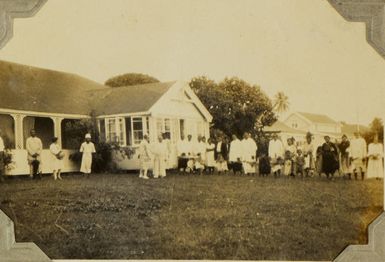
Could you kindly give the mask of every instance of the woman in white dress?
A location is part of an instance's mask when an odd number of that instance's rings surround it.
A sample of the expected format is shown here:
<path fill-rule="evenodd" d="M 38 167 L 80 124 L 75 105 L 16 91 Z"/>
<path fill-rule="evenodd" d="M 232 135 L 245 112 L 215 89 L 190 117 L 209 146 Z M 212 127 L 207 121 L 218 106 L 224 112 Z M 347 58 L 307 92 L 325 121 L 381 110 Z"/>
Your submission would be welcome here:
<path fill-rule="evenodd" d="M 53 174 L 54 180 L 58 180 L 56 179 L 62 180 L 61 173 L 62 168 L 63 170 L 63 160 L 62 160 L 64 156 L 63 152 L 62 152 L 60 147 L 57 142 L 59 138 L 55 137 L 54 137 L 50 146 L 50 150 L 52 157 L 52 164 Z"/>
<path fill-rule="evenodd" d="M 383 159 L 383 145 L 378 141 L 378 137 L 376 134 L 373 141 L 373 143 L 369 144 L 368 151 L 368 157 L 369 161 L 368 162 L 367 173 L 367 177 L 370 178 L 383 178 L 384 174 Z"/>

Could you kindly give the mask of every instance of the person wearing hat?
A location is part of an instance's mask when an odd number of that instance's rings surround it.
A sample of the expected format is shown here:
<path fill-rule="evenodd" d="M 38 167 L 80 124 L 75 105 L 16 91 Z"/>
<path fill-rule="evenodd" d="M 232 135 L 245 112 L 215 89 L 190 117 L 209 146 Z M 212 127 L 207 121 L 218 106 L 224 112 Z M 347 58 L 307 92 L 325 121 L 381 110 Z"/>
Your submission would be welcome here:
<path fill-rule="evenodd" d="M 80 172 L 88 176 L 91 174 L 92 160 L 92 154 L 96 152 L 94 144 L 91 141 L 91 136 L 88 132 L 85 136 L 85 142 L 83 142 L 80 148 L 80 152 L 82 152 L 82 158 Z"/>
<path fill-rule="evenodd" d="M 58 180 L 56 179 L 62 180 L 61 173 L 61 171 L 63 167 L 63 160 L 64 155 L 59 144 L 58 143 L 58 139 L 57 137 L 53 137 L 52 140 L 52 142 L 50 146 L 50 150 L 52 157 L 52 162 L 53 174 L 54 180 Z"/>

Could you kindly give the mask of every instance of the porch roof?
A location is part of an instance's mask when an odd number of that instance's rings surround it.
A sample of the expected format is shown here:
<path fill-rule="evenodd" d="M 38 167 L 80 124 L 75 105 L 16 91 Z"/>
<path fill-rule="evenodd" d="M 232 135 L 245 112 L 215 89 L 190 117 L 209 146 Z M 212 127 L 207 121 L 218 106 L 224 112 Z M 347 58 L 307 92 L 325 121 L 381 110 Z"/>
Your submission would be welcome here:
<path fill-rule="evenodd" d="M 4 109 L 8 109 L 37 112 L 70 114 L 83 115 L 89 115 L 91 111 L 88 97 L 87 90 L 97 90 L 105 88 L 105 86 L 79 76 L 74 74 L 67 73 L 33 67 L 0 60 L 0 107 Z"/>

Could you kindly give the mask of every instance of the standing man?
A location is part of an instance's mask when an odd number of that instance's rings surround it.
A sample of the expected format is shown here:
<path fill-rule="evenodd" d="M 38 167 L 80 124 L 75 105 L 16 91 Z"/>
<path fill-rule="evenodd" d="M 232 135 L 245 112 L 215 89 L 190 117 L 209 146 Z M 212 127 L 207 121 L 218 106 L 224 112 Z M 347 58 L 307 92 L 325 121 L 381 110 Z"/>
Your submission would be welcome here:
<path fill-rule="evenodd" d="M 149 145 L 149 139 L 147 134 L 146 133 L 143 137 L 143 139 L 140 144 L 139 149 L 140 169 L 140 171 L 139 178 L 148 179 L 150 178 L 147 176 L 148 170 L 150 166 L 151 162 L 151 157 Z"/>
<path fill-rule="evenodd" d="M 30 168 L 30 177 L 33 178 L 39 177 L 37 178 L 41 179 L 41 153 L 43 148 L 41 139 L 36 136 L 36 132 L 33 128 L 30 132 L 30 137 L 27 138 L 26 143 L 26 147 L 28 154 L 27 159 L 28 157 L 28 161 Z"/>
<path fill-rule="evenodd" d="M 242 144 L 241 142 L 235 134 L 232 135 L 232 140 L 230 144 L 229 153 L 229 169 L 233 171 L 234 174 L 241 173 L 242 171 Z"/>
<path fill-rule="evenodd" d="M 91 136 L 88 132 L 85 136 L 85 142 L 83 142 L 80 148 L 80 152 L 82 152 L 82 158 L 80 171 L 85 175 L 87 175 L 88 178 L 91 173 L 92 161 L 92 154 L 96 152 L 94 144 L 91 141 Z"/>
<path fill-rule="evenodd" d="M 4 163 L 5 159 L 4 160 L 5 155 L 4 153 L 5 147 L 4 142 L 2 138 L 2 131 L 0 128 L 0 181 L 1 183 L 4 179 L 5 171 Z"/>
<path fill-rule="evenodd" d="M 153 170 L 154 178 L 162 178 L 166 176 L 166 166 L 168 151 L 167 145 L 163 140 L 162 134 L 158 136 L 158 141 L 154 143 L 152 147 L 153 159 L 154 163 L 153 166 Z"/>
<path fill-rule="evenodd" d="M 367 156 L 367 146 L 366 141 L 362 138 L 360 133 L 355 131 L 354 135 L 355 137 L 351 140 L 350 145 L 350 153 L 351 163 L 353 167 L 353 171 L 355 176 L 356 181 L 357 180 L 357 176 L 360 175 L 362 180 L 364 180 L 366 169 L 365 164 L 366 164 L 365 160 Z"/>
<path fill-rule="evenodd" d="M 271 170 L 274 175 L 274 177 L 281 175 L 281 171 L 282 167 L 281 162 L 282 164 L 284 153 L 284 147 L 282 141 L 278 139 L 278 136 L 275 132 L 272 136 L 272 138 L 269 142 L 268 155 L 270 159 L 271 165 Z"/>

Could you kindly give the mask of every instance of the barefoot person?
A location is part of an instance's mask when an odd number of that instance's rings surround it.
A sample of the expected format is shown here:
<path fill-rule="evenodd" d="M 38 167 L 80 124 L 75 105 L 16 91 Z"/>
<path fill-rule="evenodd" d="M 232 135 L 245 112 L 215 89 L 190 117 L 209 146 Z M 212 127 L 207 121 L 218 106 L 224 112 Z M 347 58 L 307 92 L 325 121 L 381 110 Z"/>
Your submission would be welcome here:
<path fill-rule="evenodd" d="M 148 172 L 148 170 L 151 164 L 151 157 L 149 141 L 148 135 L 144 134 L 143 139 L 140 144 L 139 149 L 140 169 L 139 179 L 140 178 L 147 179 L 149 178 L 147 174 Z"/>
<path fill-rule="evenodd" d="M 80 148 L 80 152 L 82 152 L 82 158 L 80 172 L 81 172 L 88 177 L 91 173 L 92 161 L 92 154 L 96 152 L 94 144 L 91 141 L 91 136 L 90 134 L 86 134 L 85 137 L 85 142 L 83 142 Z"/>
<path fill-rule="evenodd" d="M 33 128 L 30 132 L 30 137 L 27 138 L 26 143 L 26 147 L 28 154 L 27 159 L 28 157 L 28 161 L 30 168 L 30 177 L 33 178 L 41 178 L 41 154 L 43 146 L 42 145 L 42 141 L 36 136 L 36 132 Z"/>
<path fill-rule="evenodd" d="M 384 176 L 383 157 L 383 153 L 384 151 L 383 146 L 378 140 L 378 135 L 375 135 L 372 143 L 369 144 L 368 152 L 368 156 L 369 160 L 368 159 L 367 177 L 370 178 L 383 178 Z"/>
<path fill-rule="evenodd" d="M 63 170 L 63 160 L 62 160 L 64 156 L 63 152 L 62 152 L 60 147 L 58 144 L 58 138 L 56 137 L 54 137 L 50 146 L 50 150 L 52 157 L 52 162 L 53 174 L 54 180 L 58 180 L 56 179 L 62 180 L 61 173 L 62 168 Z"/>

